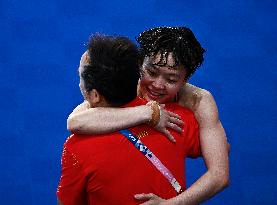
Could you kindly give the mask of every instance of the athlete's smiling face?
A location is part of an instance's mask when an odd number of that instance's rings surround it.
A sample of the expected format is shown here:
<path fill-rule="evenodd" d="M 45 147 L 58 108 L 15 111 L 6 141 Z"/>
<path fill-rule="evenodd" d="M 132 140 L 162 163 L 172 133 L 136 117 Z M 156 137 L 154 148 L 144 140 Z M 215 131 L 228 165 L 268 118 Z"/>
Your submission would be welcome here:
<path fill-rule="evenodd" d="M 162 66 L 155 65 L 160 61 L 161 55 L 157 54 L 156 56 L 146 57 L 144 60 L 141 72 L 140 89 L 143 96 L 146 100 L 154 100 L 160 103 L 165 103 L 174 101 L 175 97 L 180 89 L 186 81 L 186 70 L 181 66 L 174 66 L 175 63 L 171 53 L 169 53 L 167 60 L 167 64 Z"/>

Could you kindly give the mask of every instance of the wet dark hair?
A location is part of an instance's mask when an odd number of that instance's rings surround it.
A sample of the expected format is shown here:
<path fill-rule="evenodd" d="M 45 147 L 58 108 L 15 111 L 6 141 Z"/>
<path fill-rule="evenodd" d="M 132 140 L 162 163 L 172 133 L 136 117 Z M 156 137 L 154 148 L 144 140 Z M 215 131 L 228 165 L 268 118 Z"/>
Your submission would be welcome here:
<path fill-rule="evenodd" d="M 187 78 L 189 78 L 203 62 L 204 58 L 203 56 L 205 49 L 201 47 L 200 43 L 198 41 L 195 37 L 193 33 L 189 28 L 183 27 L 158 27 L 145 31 L 141 33 L 136 39 L 140 46 L 141 57 L 144 58 L 147 56 L 156 56 L 157 52 L 161 54 L 161 57 L 158 63 L 154 64 L 158 66 L 163 66 L 167 65 L 168 53 L 172 52 L 175 63 L 172 67 L 183 65 L 187 72 Z"/>
<path fill-rule="evenodd" d="M 97 34 L 92 36 L 91 35 L 88 45 L 88 52 L 90 60 L 88 65 L 84 66 L 84 71 L 80 74 L 84 81 L 85 90 L 90 91 L 95 88 L 100 93 L 111 106 L 121 106 L 133 100 L 137 95 L 137 85 L 139 77 L 139 52 L 137 46 L 131 41 L 128 38 L 124 37 L 107 36 L 102 34 Z"/>

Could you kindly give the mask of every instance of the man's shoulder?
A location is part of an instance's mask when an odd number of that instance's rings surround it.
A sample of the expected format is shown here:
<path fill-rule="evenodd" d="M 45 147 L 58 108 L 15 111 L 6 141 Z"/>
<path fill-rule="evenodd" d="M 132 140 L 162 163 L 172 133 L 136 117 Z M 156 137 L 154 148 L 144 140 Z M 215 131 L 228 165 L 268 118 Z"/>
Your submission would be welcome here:
<path fill-rule="evenodd" d="M 67 138 L 64 143 L 64 148 L 69 149 L 73 148 L 72 147 L 74 148 L 75 145 L 79 143 L 78 142 L 81 138 L 76 136 L 75 134 L 72 134 L 68 137 Z"/>
<path fill-rule="evenodd" d="M 119 134 L 119 132 L 117 131 L 113 132 L 104 134 L 97 134 L 93 135 L 89 134 L 73 134 L 69 136 L 66 140 L 64 144 L 68 146 L 79 145 L 85 145 L 91 143 L 93 143 L 95 141 L 99 141 L 99 139 L 106 139 L 106 137 L 110 136 L 114 136 Z"/>
<path fill-rule="evenodd" d="M 74 140 L 75 139 L 74 134 L 70 134 L 72 135 L 68 136 L 64 143 L 64 145 L 70 145 Z"/>
<path fill-rule="evenodd" d="M 85 146 L 90 144 L 90 141 L 93 141 L 94 138 L 99 135 L 85 135 L 71 134 L 66 140 L 64 144 L 64 148 L 65 147 L 68 149 L 77 150 L 82 149 L 82 146 Z"/>
<path fill-rule="evenodd" d="M 63 148 L 69 153 L 71 153 L 75 155 L 80 161 L 84 160 L 85 161 L 92 156 L 93 156 L 98 153 L 101 152 L 102 149 L 106 149 L 109 145 L 115 142 L 118 142 L 118 136 L 121 134 L 118 132 L 113 132 L 113 133 L 97 135 L 81 135 L 73 134 L 68 137 L 65 142 Z"/>

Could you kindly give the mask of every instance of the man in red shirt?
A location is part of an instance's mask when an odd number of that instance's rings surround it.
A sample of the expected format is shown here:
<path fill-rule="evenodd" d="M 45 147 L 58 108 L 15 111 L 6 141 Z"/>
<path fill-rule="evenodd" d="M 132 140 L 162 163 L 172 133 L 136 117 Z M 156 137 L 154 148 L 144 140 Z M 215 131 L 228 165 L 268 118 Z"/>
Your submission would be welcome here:
<path fill-rule="evenodd" d="M 138 193 L 152 193 L 164 199 L 170 199 L 178 195 L 176 189 L 168 179 L 168 172 L 164 173 L 165 169 L 161 168 L 163 164 L 184 190 L 185 186 L 185 174 L 184 158 L 189 157 L 196 157 L 200 155 L 199 134 L 198 123 L 191 111 L 174 103 L 169 103 L 164 107 L 169 111 L 178 114 L 184 123 L 183 131 L 179 133 L 171 131 L 177 143 L 171 142 L 146 123 L 129 129 L 139 140 L 151 150 L 150 155 L 154 155 L 161 161 L 155 165 L 141 152 L 145 147 L 136 147 L 120 132 L 98 135 L 89 135 L 85 136 L 71 135 L 65 143 L 62 155 L 62 172 L 57 192 L 59 204 L 70 205 L 95 204 L 107 205 L 138 204 L 142 201 L 135 200 L 134 195 Z M 80 79 L 80 88 L 85 98 L 89 103 L 90 107 L 131 107 L 140 105 L 145 107 L 145 112 L 142 116 L 151 117 L 149 124 L 154 125 L 158 123 L 162 114 L 157 104 L 153 102 L 146 105 L 146 101 L 136 96 L 137 83 L 139 76 L 138 51 L 135 45 L 128 38 L 97 35 L 90 39 L 88 51 L 82 56 L 79 69 Z"/>

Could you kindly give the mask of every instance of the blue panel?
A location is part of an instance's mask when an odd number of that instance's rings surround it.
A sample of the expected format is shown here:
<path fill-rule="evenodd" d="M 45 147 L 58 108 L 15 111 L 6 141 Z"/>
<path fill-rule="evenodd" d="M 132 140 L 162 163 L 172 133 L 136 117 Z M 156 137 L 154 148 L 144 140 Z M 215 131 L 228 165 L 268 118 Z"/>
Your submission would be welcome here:
<path fill-rule="evenodd" d="M 77 72 L 80 56 L 86 49 L 84 45 L 91 33 L 97 32 L 126 35 L 134 40 L 141 31 L 153 27 L 165 25 L 181 25 L 190 27 L 206 49 L 205 62 L 189 82 L 211 91 L 217 102 L 221 119 L 231 145 L 230 162 L 231 186 L 204 204 L 224 204 L 228 205 L 247 204 L 277 204 L 276 195 L 277 164 L 276 111 L 277 97 L 276 92 L 277 86 L 277 40 L 277 3 L 273 0 L 260 1 L 256 0 L 234 1 L 221 0 L 207 1 L 190 1 L 178 0 L 174 1 L 156 0 L 141 1 L 131 0 L 73 1 L 57 0 L 42 1 L 28 0 L 0 1 L 0 91 L 1 95 L 0 106 L 1 121 L 0 156 L 1 163 L 0 176 L 0 204 L 31 205 L 56 204 L 55 192 L 59 180 L 60 168 L 60 158 L 63 142 L 69 134 L 66 129 L 66 117 L 82 99 L 79 89 Z M 190 185 L 204 173 L 206 169 L 202 160 L 187 160 L 187 184 Z"/>

